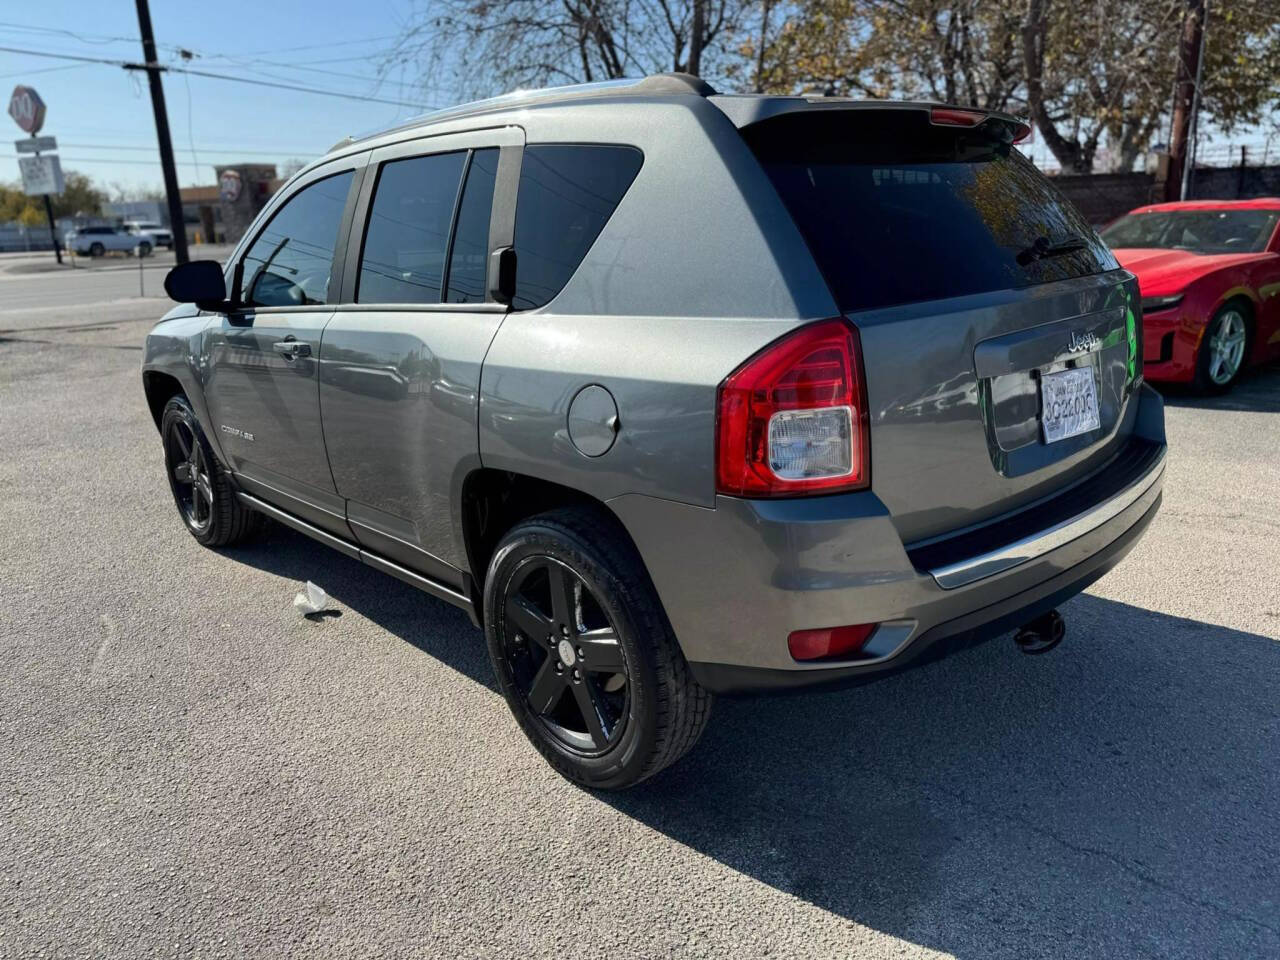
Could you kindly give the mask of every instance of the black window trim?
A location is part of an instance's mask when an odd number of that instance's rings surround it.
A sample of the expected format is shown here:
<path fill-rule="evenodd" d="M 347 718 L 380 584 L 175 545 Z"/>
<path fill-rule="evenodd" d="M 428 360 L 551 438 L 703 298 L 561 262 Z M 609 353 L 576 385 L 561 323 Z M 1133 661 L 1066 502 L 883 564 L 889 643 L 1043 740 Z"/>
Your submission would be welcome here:
<path fill-rule="evenodd" d="M 341 295 L 329 308 L 343 312 L 373 312 L 377 311 L 479 313 L 507 312 L 508 305 L 495 301 L 488 289 L 484 302 L 460 304 L 442 302 L 447 293 L 447 276 L 462 194 L 470 167 L 471 154 L 478 149 L 499 148 L 499 160 L 490 219 L 489 254 L 509 243 L 514 234 L 515 196 L 525 139 L 523 129 L 513 125 L 410 139 L 383 146 L 366 155 L 368 168 L 357 197 L 347 239 Z M 374 193 L 383 166 L 390 162 L 464 151 L 468 153 L 455 202 L 446 255 L 440 303 L 359 303 L 355 301 L 360 262 L 368 229 Z"/>
<path fill-rule="evenodd" d="M 334 303 L 296 305 L 254 306 L 242 305 L 242 291 L 236 288 L 237 277 L 243 278 L 238 269 L 252 247 L 286 204 L 303 190 L 316 183 L 349 172 L 353 175 L 335 239 L 334 256 L 330 278 L 330 290 L 341 290 L 345 260 L 344 254 L 353 214 L 364 176 L 368 153 L 343 158 L 341 162 L 323 166 L 312 171 L 303 179 L 291 184 L 289 192 L 280 191 L 270 199 L 239 243 L 228 262 L 225 275 L 228 291 L 233 301 L 241 306 L 236 312 L 240 314 L 307 312 L 333 309 Z"/>

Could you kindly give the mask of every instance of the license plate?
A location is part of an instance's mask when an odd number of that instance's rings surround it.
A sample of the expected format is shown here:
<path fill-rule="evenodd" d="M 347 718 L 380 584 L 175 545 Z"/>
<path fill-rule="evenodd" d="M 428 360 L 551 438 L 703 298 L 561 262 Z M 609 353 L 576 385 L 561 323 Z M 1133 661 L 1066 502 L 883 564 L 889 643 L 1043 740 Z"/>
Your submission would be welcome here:
<path fill-rule="evenodd" d="M 1042 425 L 1045 443 L 1052 443 L 1096 429 L 1100 426 L 1096 383 L 1092 367 L 1082 367 L 1042 375 L 1040 381 L 1042 412 Z"/>

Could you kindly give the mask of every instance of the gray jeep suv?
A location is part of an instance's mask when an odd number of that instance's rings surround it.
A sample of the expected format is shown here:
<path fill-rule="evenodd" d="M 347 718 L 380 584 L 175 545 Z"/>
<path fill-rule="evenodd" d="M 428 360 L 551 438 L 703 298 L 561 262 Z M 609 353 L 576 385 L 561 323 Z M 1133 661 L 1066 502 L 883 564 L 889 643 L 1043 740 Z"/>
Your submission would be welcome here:
<path fill-rule="evenodd" d="M 1063 632 L 1055 607 L 1119 562 L 1160 506 L 1165 447 L 1161 398 L 1141 381 L 1139 290 L 1084 220 L 1013 147 L 1027 127 L 1009 116 L 932 104 L 722 95 L 689 76 L 665 76 L 519 94 L 436 113 L 369 139 L 343 142 L 299 173 L 269 202 L 225 266 L 204 260 L 174 268 L 165 284 L 178 305 L 148 335 L 142 375 L 180 516 L 200 543 L 225 547 L 246 537 L 262 514 L 466 610 L 484 631 L 500 689 L 525 734 L 559 772 L 590 787 L 621 788 L 654 774 L 689 750 L 706 724 L 713 694 L 866 680 L 1017 627 L 1030 650 L 1050 646 Z"/>

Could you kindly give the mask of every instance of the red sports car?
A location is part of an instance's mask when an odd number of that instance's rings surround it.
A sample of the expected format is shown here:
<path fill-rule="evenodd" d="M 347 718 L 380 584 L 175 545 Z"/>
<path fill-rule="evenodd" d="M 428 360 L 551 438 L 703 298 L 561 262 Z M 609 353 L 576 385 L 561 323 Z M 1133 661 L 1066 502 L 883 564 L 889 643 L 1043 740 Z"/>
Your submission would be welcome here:
<path fill-rule="evenodd" d="M 1122 265 L 1139 277 L 1143 311 L 1145 376 L 1150 380 L 1189 382 L 1205 393 L 1226 391 L 1244 367 L 1280 356 L 1280 197 L 1239 201 L 1192 201 L 1149 205 L 1134 210 L 1109 225 L 1101 234 Z"/>

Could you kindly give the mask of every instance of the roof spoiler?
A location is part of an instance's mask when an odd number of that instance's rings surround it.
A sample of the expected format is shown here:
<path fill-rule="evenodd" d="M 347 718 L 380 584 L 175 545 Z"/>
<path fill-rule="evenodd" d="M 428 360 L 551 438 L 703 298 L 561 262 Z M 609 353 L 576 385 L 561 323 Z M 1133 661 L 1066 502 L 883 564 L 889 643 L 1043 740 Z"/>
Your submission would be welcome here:
<path fill-rule="evenodd" d="M 1031 134 L 1031 126 L 1027 121 L 1001 112 L 922 101 L 864 100 L 836 97 L 816 96 L 773 97 L 753 95 L 712 95 L 708 98 L 740 129 L 783 115 L 805 112 L 842 111 L 927 110 L 931 123 L 938 126 L 977 127 L 993 120 L 1008 133 L 1014 143 L 1020 142 Z"/>

